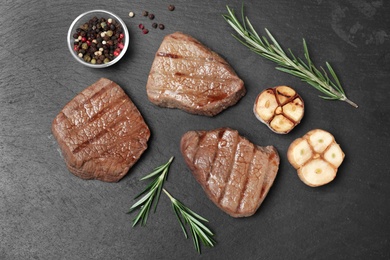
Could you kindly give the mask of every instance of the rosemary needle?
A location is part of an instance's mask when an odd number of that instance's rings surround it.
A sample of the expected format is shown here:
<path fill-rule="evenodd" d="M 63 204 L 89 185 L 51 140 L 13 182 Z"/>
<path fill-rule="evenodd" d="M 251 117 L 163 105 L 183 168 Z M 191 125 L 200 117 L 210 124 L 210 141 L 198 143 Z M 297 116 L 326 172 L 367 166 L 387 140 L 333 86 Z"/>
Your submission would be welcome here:
<path fill-rule="evenodd" d="M 208 220 L 195 213 L 181 202 L 173 197 L 167 190 L 163 188 L 164 183 L 167 178 L 170 165 L 175 157 L 171 157 L 167 163 L 157 167 L 150 173 L 140 180 L 144 180 L 154 178 L 152 182 L 139 194 L 134 198 L 136 199 L 143 195 L 145 195 L 132 205 L 128 213 L 132 212 L 136 209 L 140 208 L 139 212 L 133 221 L 133 227 L 137 225 L 140 222 L 142 226 L 146 225 L 147 220 L 153 203 L 154 203 L 154 212 L 156 210 L 162 189 L 171 201 L 174 212 L 178 220 L 186 238 L 188 238 L 188 236 L 182 220 L 183 217 L 185 223 L 189 224 L 191 233 L 194 243 L 195 249 L 201 254 L 200 245 L 200 241 L 206 246 L 213 247 L 216 243 L 213 238 L 214 234 L 201 222 L 208 222 Z"/>
<path fill-rule="evenodd" d="M 170 199 L 172 204 L 173 209 L 186 238 L 188 238 L 188 236 L 182 220 L 183 217 L 185 223 L 189 225 L 194 244 L 196 250 L 201 254 L 200 245 L 200 241 L 206 246 L 210 247 L 214 247 L 216 242 L 213 238 L 214 234 L 210 231 L 208 227 L 201 222 L 208 222 L 208 220 L 194 212 L 186 206 L 181 202 L 173 197 L 167 190 L 163 189 L 163 190 Z"/>
<path fill-rule="evenodd" d="M 223 15 L 224 18 L 233 29 L 237 32 L 239 36 L 233 35 L 234 38 L 254 52 L 265 58 L 278 64 L 277 70 L 287 73 L 297 77 L 311 85 L 323 94 L 321 98 L 329 100 L 339 100 L 344 101 L 356 108 L 359 106 L 352 101 L 348 99 L 335 72 L 329 63 L 326 62 L 327 69 L 332 77 L 332 80 L 321 66 L 321 70 L 315 67 L 310 57 L 306 42 L 303 38 L 304 57 L 305 55 L 306 62 L 299 58 L 296 58 L 290 49 L 288 53 L 285 52 L 270 32 L 266 28 L 265 30 L 269 39 L 264 36 L 259 36 L 250 22 L 248 18 L 244 16 L 243 5 L 242 8 L 242 24 L 237 18 L 233 10 L 227 6 L 228 14 Z"/>
<path fill-rule="evenodd" d="M 136 217 L 133 221 L 133 228 L 140 220 L 142 226 L 146 225 L 150 210 L 153 203 L 155 201 L 154 211 L 156 211 L 157 206 L 161 193 L 162 188 L 164 183 L 167 178 L 168 170 L 169 172 L 169 167 L 174 157 L 171 157 L 168 162 L 160 166 L 155 168 L 151 173 L 141 179 L 142 180 L 149 179 L 155 177 L 153 181 L 140 193 L 134 199 L 140 198 L 139 197 L 144 194 L 144 196 L 133 205 L 131 207 L 128 213 L 132 213 L 135 209 L 140 208 L 140 210 Z"/>

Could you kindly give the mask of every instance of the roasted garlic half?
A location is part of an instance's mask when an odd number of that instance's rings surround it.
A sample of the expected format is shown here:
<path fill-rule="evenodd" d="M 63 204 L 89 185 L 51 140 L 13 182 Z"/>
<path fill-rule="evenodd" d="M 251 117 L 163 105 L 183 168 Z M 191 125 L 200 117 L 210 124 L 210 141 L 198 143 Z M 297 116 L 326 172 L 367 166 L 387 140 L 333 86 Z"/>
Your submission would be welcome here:
<path fill-rule="evenodd" d="M 310 131 L 301 138 L 294 140 L 290 145 L 287 154 L 288 159 L 291 164 L 297 171 L 299 177 L 306 185 L 313 187 L 324 185 L 332 181 L 336 176 L 337 171 L 345 156 L 338 143 L 337 144 L 333 135 L 326 131 L 320 129 L 316 129 Z"/>
<path fill-rule="evenodd" d="M 256 99 L 253 110 L 256 117 L 273 131 L 279 134 L 287 134 L 298 124 L 299 124 L 304 114 L 304 102 L 298 93 L 290 87 L 286 86 L 278 86 L 273 88 L 269 88 L 260 93 Z"/>

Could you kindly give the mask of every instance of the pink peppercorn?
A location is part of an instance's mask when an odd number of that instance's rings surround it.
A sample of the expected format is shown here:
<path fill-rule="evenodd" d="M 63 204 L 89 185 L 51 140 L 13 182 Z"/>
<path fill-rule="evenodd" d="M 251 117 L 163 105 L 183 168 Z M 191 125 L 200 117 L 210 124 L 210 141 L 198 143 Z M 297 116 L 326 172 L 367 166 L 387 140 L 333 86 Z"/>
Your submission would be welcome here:
<path fill-rule="evenodd" d="M 118 43 L 118 45 L 119 49 L 123 49 L 124 48 L 124 44 L 122 43 Z"/>
<path fill-rule="evenodd" d="M 144 29 L 144 25 L 143 24 L 139 24 L 139 28 L 142 29 Z"/>
<path fill-rule="evenodd" d="M 124 34 L 122 32 L 119 36 L 120 39 L 123 39 L 124 38 Z"/>
<path fill-rule="evenodd" d="M 114 56 L 119 56 L 120 52 L 120 51 L 115 50 L 113 53 Z"/>
<path fill-rule="evenodd" d="M 143 34 L 146 34 L 150 31 L 147 29 L 143 29 L 142 33 L 143 31 Z"/>
<path fill-rule="evenodd" d="M 86 42 L 87 40 L 87 38 L 86 37 L 82 37 L 81 40 L 82 42 Z"/>

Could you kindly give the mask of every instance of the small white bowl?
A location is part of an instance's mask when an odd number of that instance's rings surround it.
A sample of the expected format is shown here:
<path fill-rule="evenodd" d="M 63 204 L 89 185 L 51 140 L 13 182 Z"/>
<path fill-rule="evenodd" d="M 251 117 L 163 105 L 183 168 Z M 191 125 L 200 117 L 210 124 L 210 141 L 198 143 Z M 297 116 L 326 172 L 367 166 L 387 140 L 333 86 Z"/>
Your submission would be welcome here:
<path fill-rule="evenodd" d="M 116 63 L 123 57 L 127 50 L 129 45 L 129 33 L 127 28 L 125 24 L 121 18 L 113 13 L 108 11 L 102 10 L 91 10 L 80 15 L 73 21 L 68 31 L 67 40 L 69 50 L 74 58 L 79 62 L 84 65 L 91 68 L 103 68 L 108 67 Z M 94 64 L 87 62 L 82 58 L 78 56 L 76 51 L 73 49 L 74 45 L 74 41 L 73 34 L 76 33 L 76 29 L 80 27 L 82 24 L 86 23 L 95 16 L 100 19 L 101 18 L 107 19 L 111 18 L 119 22 L 122 28 L 125 37 L 121 40 L 125 47 L 121 51 L 119 55 L 107 63 L 98 64 Z"/>

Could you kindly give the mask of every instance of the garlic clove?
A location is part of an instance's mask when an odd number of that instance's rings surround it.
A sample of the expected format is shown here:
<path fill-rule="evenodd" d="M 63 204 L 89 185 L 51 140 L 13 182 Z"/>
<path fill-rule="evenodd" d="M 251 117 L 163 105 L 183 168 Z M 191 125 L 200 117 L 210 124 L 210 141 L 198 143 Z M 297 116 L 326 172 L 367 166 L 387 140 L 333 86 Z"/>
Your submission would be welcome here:
<path fill-rule="evenodd" d="M 340 147 L 337 143 L 332 143 L 329 148 L 328 148 L 324 154 L 324 159 L 330 163 L 335 167 L 338 168 L 341 164 L 343 160 L 345 155 L 344 154 Z"/>
<path fill-rule="evenodd" d="M 280 104 L 282 105 L 286 103 L 287 102 L 289 102 L 291 98 L 295 96 L 296 92 L 291 88 L 287 86 L 279 86 L 275 88 L 275 94 L 279 103 Z"/>
<path fill-rule="evenodd" d="M 307 161 L 313 157 L 313 153 L 311 148 L 307 140 L 302 138 L 298 138 L 291 144 L 287 154 L 289 162 L 293 165 L 293 167 L 297 169 L 302 165 L 304 165 Z"/>
<path fill-rule="evenodd" d="M 270 126 L 275 132 L 280 133 L 286 133 L 290 131 L 290 130 L 294 128 L 294 122 L 290 121 L 289 119 L 282 115 L 276 115 L 272 120 L 270 123 Z"/>
<path fill-rule="evenodd" d="M 283 106 L 283 110 L 284 114 L 293 120 L 293 121 L 298 122 L 303 118 L 304 112 L 304 107 L 303 102 L 301 99 L 297 98 L 292 102 L 290 102 L 286 104 Z"/>
<path fill-rule="evenodd" d="M 331 143 L 335 140 L 334 139 L 332 135 L 330 133 L 320 129 L 316 129 L 316 130 L 311 131 L 308 133 L 310 145 L 311 145 L 315 152 L 320 153 L 322 153 L 329 145 Z"/>
<path fill-rule="evenodd" d="M 272 90 L 266 90 L 259 95 L 255 104 L 255 115 L 262 121 L 268 121 L 274 116 L 274 112 L 278 105 L 276 98 Z"/>
<path fill-rule="evenodd" d="M 303 182 L 308 185 L 312 187 L 316 187 L 324 185 L 330 182 L 335 178 L 337 170 L 331 166 L 328 162 L 322 159 L 315 159 L 310 161 L 301 168 L 298 171 L 298 175 Z"/>

